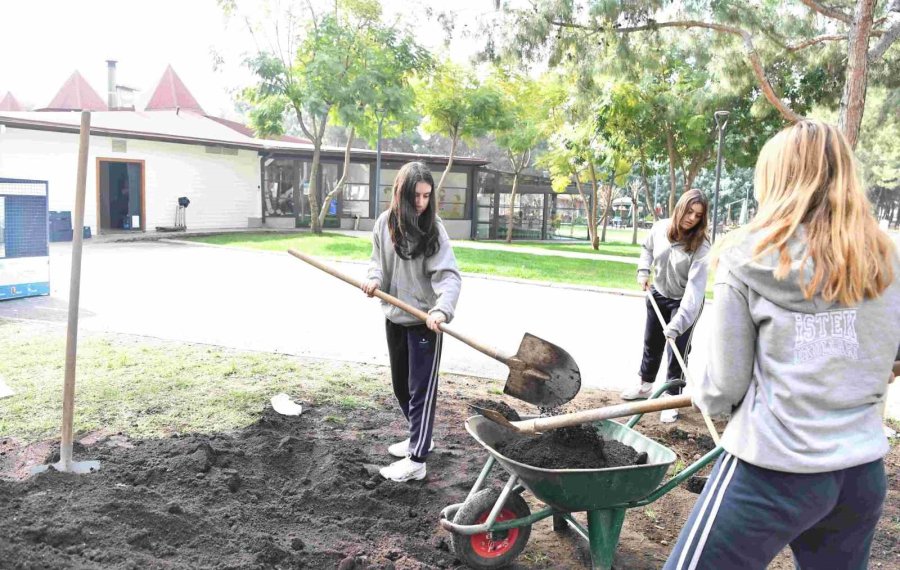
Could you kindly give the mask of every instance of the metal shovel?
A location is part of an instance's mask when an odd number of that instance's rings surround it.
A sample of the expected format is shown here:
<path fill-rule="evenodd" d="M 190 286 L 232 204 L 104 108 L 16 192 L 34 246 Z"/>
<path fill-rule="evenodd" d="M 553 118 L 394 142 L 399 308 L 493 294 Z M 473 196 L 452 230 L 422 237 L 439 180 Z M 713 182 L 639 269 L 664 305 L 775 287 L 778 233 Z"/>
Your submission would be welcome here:
<path fill-rule="evenodd" d="M 550 430 L 604 420 L 670 409 L 687 408 L 692 406 L 690 396 L 675 396 L 677 397 L 661 398 L 627 403 L 547 417 L 516 421 L 510 421 L 500 412 L 493 410 L 471 406 L 476 412 L 490 420 L 509 429 L 526 434 L 534 434 L 543 433 Z"/>
<path fill-rule="evenodd" d="M 579 368 L 571 356 L 562 348 L 528 333 L 524 335 L 517 352 L 512 356 L 494 347 L 486 345 L 467 337 L 445 324 L 440 324 L 441 330 L 482 353 L 507 365 L 509 373 L 504 389 L 504 393 L 540 407 L 556 407 L 570 401 L 580 391 L 581 379 Z M 361 282 L 303 253 L 290 249 L 287 253 L 357 288 L 361 288 Z M 428 318 L 428 314 L 380 290 L 375 290 L 374 296 L 424 321 Z"/>

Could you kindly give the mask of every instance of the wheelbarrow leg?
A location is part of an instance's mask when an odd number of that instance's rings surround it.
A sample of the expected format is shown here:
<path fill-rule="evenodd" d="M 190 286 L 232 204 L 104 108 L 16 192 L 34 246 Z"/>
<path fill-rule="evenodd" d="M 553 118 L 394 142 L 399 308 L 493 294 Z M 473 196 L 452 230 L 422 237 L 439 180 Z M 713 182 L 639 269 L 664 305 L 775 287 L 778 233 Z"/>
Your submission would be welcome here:
<path fill-rule="evenodd" d="M 568 530 L 569 526 L 564 516 L 562 515 L 553 515 L 553 531 L 559 531 Z"/>
<path fill-rule="evenodd" d="M 625 516 L 625 509 L 602 509 L 587 512 L 588 528 L 588 536 L 593 568 L 599 570 L 611 570 L 616 549 Z"/>

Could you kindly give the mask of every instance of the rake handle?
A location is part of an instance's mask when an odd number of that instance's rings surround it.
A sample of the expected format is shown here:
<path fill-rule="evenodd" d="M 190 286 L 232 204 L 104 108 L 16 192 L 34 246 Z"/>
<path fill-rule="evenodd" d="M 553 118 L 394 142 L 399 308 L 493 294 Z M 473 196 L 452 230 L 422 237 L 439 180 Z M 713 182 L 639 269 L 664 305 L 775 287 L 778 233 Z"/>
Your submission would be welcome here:
<path fill-rule="evenodd" d="M 692 407 L 691 397 L 682 395 L 668 398 L 658 398 L 639 402 L 627 403 L 549 417 L 513 422 L 514 427 L 523 433 L 540 433 L 560 428 L 574 426 L 586 423 L 671 409 Z"/>
<path fill-rule="evenodd" d="M 460 333 L 445 323 L 438 323 L 441 331 L 466 344 L 476 350 L 509 366 L 515 366 L 517 358 L 502 353 L 499 349 L 479 342 Z M 362 282 L 326 264 L 311 256 L 290 248 L 287 253 L 353 286 L 358 289 L 362 289 Z M 429 314 L 377 288 L 374 292 L 374 296 L 410 314 L 424 322 L 428 319 Z"/>
<path fill-rule="evenodd" d="M 667 336 L 666 339 L 688 382 L 694 385 L 690 375 L 686 364 L 674 339 Z M 719 446 L 720 440 L 719 435 L 712 420 L 707 413 L 701 410 L 701 414 L 708 430 L 715 444 Z M 660 326 L 664 329 L 666 325 L 665 320 L 653 296 L 652 291 L 647 290 L 647 297 L 650 301 L 660 323 Z"/>

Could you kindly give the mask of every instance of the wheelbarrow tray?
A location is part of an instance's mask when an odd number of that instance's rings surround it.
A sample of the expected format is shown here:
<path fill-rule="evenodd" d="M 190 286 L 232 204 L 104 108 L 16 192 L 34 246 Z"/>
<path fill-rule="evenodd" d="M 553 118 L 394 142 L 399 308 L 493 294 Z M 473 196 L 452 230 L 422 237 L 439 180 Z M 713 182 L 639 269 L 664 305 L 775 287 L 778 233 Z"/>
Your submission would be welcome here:
<path fill-rule="evenodd" d="M 557 510 L 568 512 L 590 511 L 628 503 L 646 497 L 659 486 L 677 455 L 673 451 L 630 428 L 611 420 L 606 420 L 592 424 L 604 439 L 615 440 L 632 447 L 638 452 L 646 452 L 648 456 L 647 464 L 598 469 L 547 469 L 526 465 L 505 457 L 493 447 L 498 443 L 529 436 L 515 433 L 481 416 L 472 416 L 466 422 L 466 429 L 508 472 L 518 476 L 523 485 L 529 489 L 535 497 Z"/>

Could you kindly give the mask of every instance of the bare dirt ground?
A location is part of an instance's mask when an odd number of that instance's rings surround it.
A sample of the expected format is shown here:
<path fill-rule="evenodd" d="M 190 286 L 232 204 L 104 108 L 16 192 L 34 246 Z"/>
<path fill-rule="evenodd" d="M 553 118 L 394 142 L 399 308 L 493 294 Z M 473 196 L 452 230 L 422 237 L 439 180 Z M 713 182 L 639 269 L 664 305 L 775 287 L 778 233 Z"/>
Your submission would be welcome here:
<path fill-rule="evenodd" d="M 447 376 L 442 381 L 435 451 L 429 461 L 426 481 L 401 484 L 381 480 L 376 469 L 390 461 L 385 447 L 404 437 L 404 423 L 391 398 L 383 398 L 374 408 L 353 410 L 307 407 L 301 417 L 280 417 L 270 409 L 262 410 L 258 422 L 235 432 L 211 434 L 174 434 L 164 439 L 132 440 L 117 434 L 82 434 L 75 459 L 100 459 L 103 468 L 96 474 L 77 476 L 52 472 L 22 479 L 31 465 L 52 460 L 53 444 L 20 445 L 13 439 L 0 440 L 0 568 L 64 568 L 262 568 L 418 569 L 461 567 L 450 546 L 450 535 L 437 525 L 441 508 L 464 499 L 487 456 L 465 431 L 466 402 L 484 394 L 483 380 Z M 698 495 L 679 487 L 650 506 L 628 511 L 617 554 L 615 568 L 645 570 L 660 568 Z M 587 546 L 571 531 L 556 533 L 549 518 L 534 525 L 529 543 L 512 568 L 589 568 Z M 895 444 L 886 460 L 889 477 L 889 495 L 870 561 L 871 568 L 898 568 L 900 561 L 900 455 Z M 676 451 L 680 465 L 689 465 L 711 445 L 699 415 L 688 413 L 676 424 L 663 426 L 654 415 L 643 418 L 637 429 Z M 611 392 L 591 391 L 578 395 L 577 409 L 619 402 Z M 792 568 L 788 555 L 783 553 L 771 568 Z M 524 403 L 504 400 L 521 411 L 531 412 Z M 526 493 L 533 510 L 540 505 Z"/>

